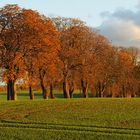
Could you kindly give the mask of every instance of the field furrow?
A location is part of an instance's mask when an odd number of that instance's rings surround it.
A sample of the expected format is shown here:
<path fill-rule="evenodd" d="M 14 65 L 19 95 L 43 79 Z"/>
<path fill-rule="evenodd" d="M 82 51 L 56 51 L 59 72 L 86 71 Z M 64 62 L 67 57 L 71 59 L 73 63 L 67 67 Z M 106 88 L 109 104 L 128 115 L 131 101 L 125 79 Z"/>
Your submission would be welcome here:
<path fill-rule="evenodd" d="M 92 132 L 112 134 L 116 134 L 129 135 L 135 135 L 140 136 L 140 129 L 136 129 L 120 128 L 115 128 L 111 127 L 113 128 L 98 126 L 81 126 L 77 125 L 73 126 L 72 125 L 56 124 L 47 124 L 44 123 L 40 124 L 42 123 L 24 122 L 26 123 L 22 122 L 14 122 L 16 123 L 8 121 L 7 122 L 5 121 L 6 122 L 1 122 L 0 125 L 1 128 L 5 127 L 12 128 L 17 128 L 34 129 L 44 129 L 51 130 L 68 131 L 80 131 L 85 133 L 88 132 Z"/>

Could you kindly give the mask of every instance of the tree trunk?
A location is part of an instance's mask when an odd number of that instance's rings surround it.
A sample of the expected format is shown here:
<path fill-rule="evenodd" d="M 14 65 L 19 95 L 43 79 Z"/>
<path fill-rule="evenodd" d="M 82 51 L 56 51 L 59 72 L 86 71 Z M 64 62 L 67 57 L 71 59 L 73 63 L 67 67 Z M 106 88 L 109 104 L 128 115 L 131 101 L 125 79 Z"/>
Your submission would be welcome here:
<path fill-rule="evenodd" d="M 43 81 L 44 80 L 41 80 L 41 84 L 42 94 L 44 99 L 48 99 L 48 93 Z"/>
<path fill-rule="evenodd" d="M 104 97 L 105 84 L 102 82 L 98 81 L 98 97 Z"/>
<path fill-rule="evenodd" d="M 29 92 L 30 100 L 34 100 L 34 94 L 32 90 L 32 88 L 33 87 L 29 86 Z"/>
<path fill-rule="evenodd" d="M 10 89 L 10 82 L 8 80 L 7 85 L 7 100 L 11 100 L 11 96 L 9 95 L 11 95 L 10 92 L 11 94 Z"/>
<path fill-rule="evenodd" d="M 48 99 L 48 94 L 46 86 L 45 88 L 44 80 L 46 72 L 44 69 L 39 69 L 39 71 L 40 83 L 42 91 L 42 94 L 44 99 Z"/>
<path fill-rule="evenodd" d="M 69 86 L 69 90 L 70 98 L 73 98 L 74 87 L 74 83 L 72 81 L 71 84 Z"/>
<path fill-rule="evenodd" d="M 82 89 L 83 95 L 84 98 L 88 98 L 88 83 L 82 79 L 81 82 Z"/>
<path fill-rule="evenodd" d="M 7 84 L 7 100 L 16 100 L 16 96 L 17 98 L 16 93 L 16 88 L 15 81 L 13 80 L 9 80 Z"/>
<path fill-rule="evenodd" d="M 98 94 L 100 98 L 101 96 L 101 83 L 102 82 L 98 81 Z"/>
<path fill-rule="evenodd" d="M 122 88 L 122 97 L 126 97 L 125 90 L 125 85 L 123 83 Z"/>
<path fill-rule="evenodd" d="M 63 84 L 63 90 L 64 98 L 70 98 L 68 86 L 68 83 L 66 79 L 64 79 Z"/>
<path fill-rule="evenodd" d="M 13 89 L 12 100 L 17 100 L 16 87 L 14 80 L 13 82 Z"/>
<path fill-rule="evenodd" d="M 50 95 L 51 99 L 54 99 L 55 97 L 53 93 L 53 85 L 54 84 L 50 83 Z"/>
<path fill-rule="evenodd" d="M 104 88 L 103 90 L 103 85 L 99 80 L 98 84 L 99 88 L 98 86 L 99 92 L 99 97 L 103 97 L 103 92 Z"/>

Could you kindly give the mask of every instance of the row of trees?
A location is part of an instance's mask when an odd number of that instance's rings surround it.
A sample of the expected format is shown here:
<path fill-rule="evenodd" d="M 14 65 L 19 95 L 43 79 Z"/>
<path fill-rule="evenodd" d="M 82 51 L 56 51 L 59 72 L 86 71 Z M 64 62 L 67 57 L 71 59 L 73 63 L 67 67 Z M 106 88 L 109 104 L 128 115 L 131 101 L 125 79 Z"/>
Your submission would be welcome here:
<path fill-rule="evenodd" d="M 34 99 L 33 88 L 34 87 L 39 85 L 42 90 L 43 98 L 47 99 L 49 95 L 47 90 L 49 85 L 51 90 L 51 97 L 55 98 L 52 91 L 54 83 L 58 85 L 62 85 L 63 93 L 65 98 L 72 98 L 74 90 L 80 88 L 82 91 L 84 97 L 88 97 L 89 90 L 93 96 L 100 97 L 124 97 L 139 96 L 140 90 L 140 68 L 138 56 L 139 56 L 139 50 L 135 48 L 130 48 L 128 49 L 120 47 L 114 47 L 108 40 L 108 39 L 101 35 L 92 28 L 88 27 L 84 22 L 78 19 L 66 18 L 59 17 L 55 18 L 50 18 L 40 14 L 36 11 L 21 8 L 16 5 L 8 5 L 0 9 L 0 57 L 1 77 L 7 84 L 7 100 L 16 100 L 16 82 L 21 79 L 28 84 L 30 99 Z"/>

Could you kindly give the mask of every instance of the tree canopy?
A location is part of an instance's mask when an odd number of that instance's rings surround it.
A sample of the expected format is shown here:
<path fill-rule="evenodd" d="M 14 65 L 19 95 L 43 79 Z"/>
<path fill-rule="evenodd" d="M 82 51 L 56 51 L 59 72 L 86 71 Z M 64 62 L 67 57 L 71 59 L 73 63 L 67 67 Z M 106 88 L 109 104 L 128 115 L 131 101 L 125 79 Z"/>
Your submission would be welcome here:
<path fill-rule="evenodd" d="M 7 82 L 7 100 L 16 100 L 16 82 L 22 79 L 28 85 L 29 91 L 30 99 L 34 99 L 33 88 L 38 87 L 42 90 L 43 99 L 47 99 L 49 96 L 48 88 L 50 91 L 51 97 L 54 98 L 53 92 L 53 86 L 57 84 L 56 88 L 61 87 L 65 98 L 72 98 L 75 89 L 81 89 L 83 97 L 88 97 L 89 91 L 93 97 L 130 97 L 139 96 L 140 86 L 139 70 L 140 68 L 139 49 L 135 48 L 114 47 L 108 39 L 79 19 L 72 18 L 58 17 L 53 18 L 42 15 L 36 11 L 22 8 L 17 5 L 7 5 L 0 9 L 0 65 L 3 81 Z"/>

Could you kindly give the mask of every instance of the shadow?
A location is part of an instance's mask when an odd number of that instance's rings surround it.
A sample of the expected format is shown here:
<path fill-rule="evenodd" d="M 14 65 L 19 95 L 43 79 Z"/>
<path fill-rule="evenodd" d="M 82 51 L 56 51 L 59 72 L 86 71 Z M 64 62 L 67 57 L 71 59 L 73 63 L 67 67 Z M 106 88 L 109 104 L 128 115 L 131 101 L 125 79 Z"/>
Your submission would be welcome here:
<path fill-rule="evenodd" d="M 56 93 L 54 94 L 55 98 L 64 98 L 64 97 L 63 93 Z M 81 93 L 74 93 L 73 96 L 73 98 L 82 98 L 83 97 Z"/>
<path fill-rule="evenodd" d="M 17 99 L 21 100 L 24 99 L 22 100 L 26 99 L 29 99 L 29 92 L 27 91 L 17 91 Z M 62 91 L 57 91 L 59 92 L 55 91 L 54 90 L 54 94 L 55 98 L 62 99 L 64 99 L 64 96 Z M 43 99 L 43 96 L 41 92 L 39 91 L 34 91 L 35 99 Z M 4 100 L 7 99 L 7 93 L 5 92 L 1 92 L 0 95 L 0 100 Z M 83 98 L 83 97 L 82 93 L 76 92 L 74 93 L 73 94 L 73 98 Z M 91 98 L 94 96 L 89 93 L 88 95 L 90 95 L 87 97 Z M 49 98 L 51 98 L 50 95 Z"/>

